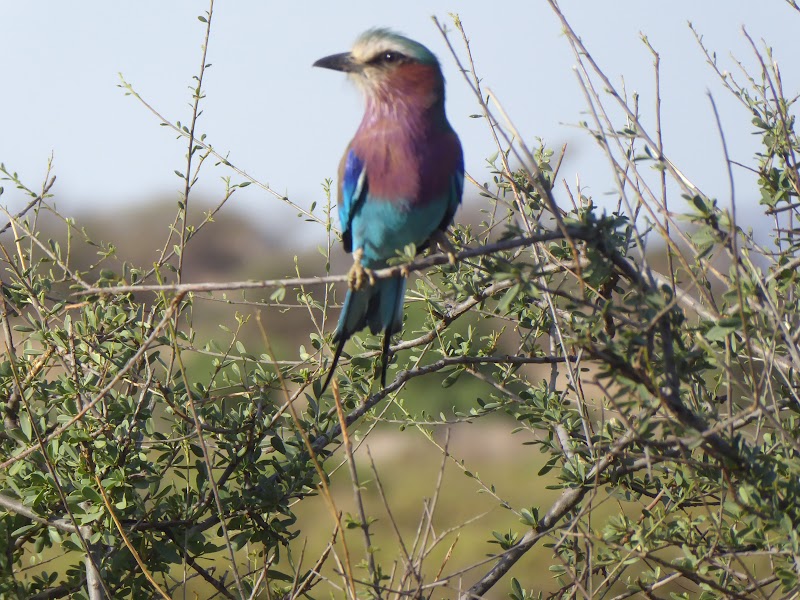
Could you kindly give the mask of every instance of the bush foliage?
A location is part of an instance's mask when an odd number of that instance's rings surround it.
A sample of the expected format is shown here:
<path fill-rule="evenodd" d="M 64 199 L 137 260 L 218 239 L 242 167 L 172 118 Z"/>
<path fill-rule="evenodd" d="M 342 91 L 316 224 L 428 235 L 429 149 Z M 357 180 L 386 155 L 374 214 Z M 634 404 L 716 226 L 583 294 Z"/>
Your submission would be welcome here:
<path fill-rule="evenodd" d="M 616 205 L 605 211 L 559 177 L 560 152 L 524 143 L 498 103 L 483 91 L 466 45 L 454 53 L 475 92 L 477 110 L 497 142 L 483 183 L 468 192 L 481 195 L 481 222 L 454 226 L 456 265 L 440 254 L 419 258 L 411 248 L 397 262 L 414 273 L 407 299 L 409 316 L 384 390 L 374 381 L 381 340 L 364 333 L 349 345 L 332 390 L 318 394 L 330 359 L 330 334 L 345 277 L 328 274 L 268 281 L 197 284 L 183 282 L 183 259 L 200 229 L 215 227 L 214 217 L 239 188 L 252 183 L 290 203 L 228 162 L 196 130 L 205 68 L 195 78 L 190 124 L 164 122 L 187 141 L 179 206 L 155 264 L 131 264 L 54 210 L 52 178 L 35 192 L 3 165 L 2 174 L 30 202 L 4 226 L 2 288 L 3 357 L 0 361 L 0 460 L 0 596 L 10 598 L 177 598 L 198 581 L 205 598 L 387 597 L 627 598 L 635 596 L 689 598 L 787 597 L 800 589 L 800 445 L 799 177 L 793 103 L 769 49 L 752 44 L 757 70 L 734 77 L 699 43 L 713 70 L 744 108 L 764 144 L 748 169 L 757 174 L 757 198 L 775 225 L 768 243 L 739 226 L 733 189 L 723 204 L 694 185 L 663 152 L 660 132 L 643 127 L 642 103 L 617 90 L 552 1 L 565 29 L 591 116 L 582 126 L 605 153 L 616 188 Z M 461 526 L 442 533 L 431 516 L 416 532 L 396 525 L 393 541 L 379 550 L 373 545 L 375 518 L 392 521 L 392 497 L 360 445 L 382 422 L 390 405 L 405 432 L 417 427 L 431 437 L 445 428 L 478 427 L 491 420 L 515 423 L 519 453 L 541 455 L 540 472 L 515 481 L 531 502 L 515 506 L 441 445 L 442 462 L 455 461 L 483 492 L 518 518 L 515 530 L 483 532 L 496 545 L 488 561 L 483 547 L 454 547 Z M 316 496 L 330 512 L 329 542 L 318 556 L 304 557 L 292 540 L 311 534 L 297 509 Z M 408 386 L 419 381 L 426 397 L 442 396 L 466 380 L 477 382 L 470 400 L 437 417 L 410 405 Z M 221 168 L 229 175 L 218 206 L 199 219 L 193 217 L 192 188 L 201 169 Z M 322 253 L 328 266 L 337 242 L 329 195 L 309 209 L 291 205 L 326 238 Z M 236 311 L 221 333 L 204 342 L 197 310 L 212 299 L 226 301 Z M 287 312 L 303 314 L 306 324 L 300 349 L 274 339 L 268 324 Z M 332 472 L 347 463 L 356 512 L 343 515 L 331 486 Z M 547 546 L 549 561 L 504 576 L 536 546 Z M 46 214 L 58 216 L 65 235 L 48 240 L 38 221 Z M 85 265 L 74 259 L 78 247 L 92 247 L 97 260 Z M 539 504 L 545 475 L 556 500 Z M 450 549 L 439 565 L 428 560 L 434 548 Z M 365 502 L 363 490 L 377 490 L 383 502 Z M 660 123 L 659 103 L 647 120 Z M 212 11 L 200 18 L 211 32 Z M 466 566 L 451 567 L 451 552 Z"/>

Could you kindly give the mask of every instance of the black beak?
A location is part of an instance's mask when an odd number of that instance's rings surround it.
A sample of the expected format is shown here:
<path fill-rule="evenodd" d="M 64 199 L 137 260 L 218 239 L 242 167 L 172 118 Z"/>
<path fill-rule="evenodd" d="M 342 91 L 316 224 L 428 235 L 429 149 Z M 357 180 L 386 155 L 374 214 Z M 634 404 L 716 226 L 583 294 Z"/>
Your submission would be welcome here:
<path fill-rule="evenodd" d="M 344 72 L 353 72 L 357 70 L 357 65 L 354 61 L 351 54 L 347 52 L 328 56 L 320 59 L 313 63 L 313 67 L 319 67 Z"/>

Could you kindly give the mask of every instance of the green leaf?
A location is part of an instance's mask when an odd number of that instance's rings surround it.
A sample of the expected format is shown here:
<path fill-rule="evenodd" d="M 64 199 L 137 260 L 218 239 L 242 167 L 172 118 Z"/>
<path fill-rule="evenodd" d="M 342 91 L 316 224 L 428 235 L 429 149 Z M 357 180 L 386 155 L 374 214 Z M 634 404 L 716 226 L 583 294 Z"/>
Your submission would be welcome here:
<path fill-rule="evenodd" d="M 81 488 L 81 494 L 84 499 L 91 502 L 96 505 L 104 505 L 103 496 L 90 486 L 85 486 Z"/>
<path fill-rule="evenodd" d="M 441 385 L 442 388 L 448 388 L 457 382 L 457 381 L 466 369 L 462 367 L 459 367 L 447 375 L 442 382 Z"/>

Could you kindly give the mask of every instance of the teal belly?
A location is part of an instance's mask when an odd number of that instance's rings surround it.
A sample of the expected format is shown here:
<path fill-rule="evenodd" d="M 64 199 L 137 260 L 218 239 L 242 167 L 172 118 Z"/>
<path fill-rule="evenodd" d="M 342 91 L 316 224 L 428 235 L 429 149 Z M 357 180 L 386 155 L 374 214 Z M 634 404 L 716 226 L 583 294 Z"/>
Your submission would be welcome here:
<path fill-rule="evenodd" d="M 412 243 L 418 248 L 423 245 L 440 225 L 444 217 L 447 206 L 447 202 L 432 202 L 422 206 L 416 206 L 409 210 L 406 204 L 371 199 L 367 198 L 352 221 L 353 249 L 363 248 L 362 264 L 369 268 L 377 268 L 385 265 L 386 260 L 393 257 L 406 246 Z"/>

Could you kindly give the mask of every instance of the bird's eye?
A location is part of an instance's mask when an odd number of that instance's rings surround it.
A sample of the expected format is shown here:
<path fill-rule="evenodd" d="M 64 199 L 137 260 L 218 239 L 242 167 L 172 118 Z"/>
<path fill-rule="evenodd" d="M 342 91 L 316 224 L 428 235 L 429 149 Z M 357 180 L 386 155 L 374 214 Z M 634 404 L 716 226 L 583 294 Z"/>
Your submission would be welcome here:
<path fill-rule="evenodd" d="M 378 54 L 368 62 L 371 64 L 376 65 L 385 65 L 398 63 L 406 58 L 402 53 L 395 51 L 385 51 Z"/>

